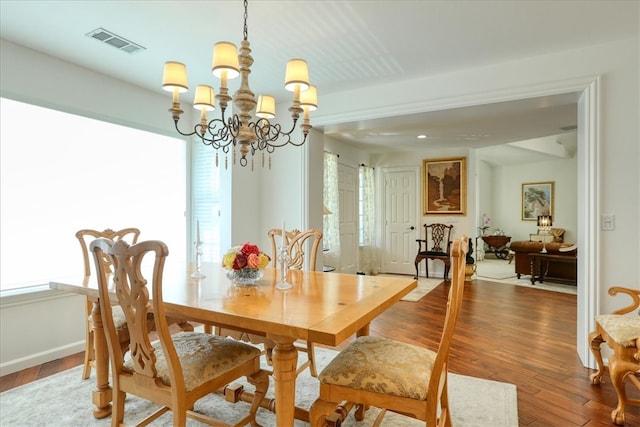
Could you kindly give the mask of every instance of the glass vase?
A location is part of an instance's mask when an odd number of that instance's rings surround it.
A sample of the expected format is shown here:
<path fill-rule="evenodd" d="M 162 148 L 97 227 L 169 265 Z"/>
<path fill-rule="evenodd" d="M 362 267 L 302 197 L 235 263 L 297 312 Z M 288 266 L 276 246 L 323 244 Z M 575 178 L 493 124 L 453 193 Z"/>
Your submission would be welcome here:
<path fill-rule="evenodd" d="M 227 276 L 234 284 L 242 286 L 255 286 L 259 280 L 263 277 L 264 271 L 260 269 L 244 268 L 239 270 L 230 270 L 227 272 Z"/>

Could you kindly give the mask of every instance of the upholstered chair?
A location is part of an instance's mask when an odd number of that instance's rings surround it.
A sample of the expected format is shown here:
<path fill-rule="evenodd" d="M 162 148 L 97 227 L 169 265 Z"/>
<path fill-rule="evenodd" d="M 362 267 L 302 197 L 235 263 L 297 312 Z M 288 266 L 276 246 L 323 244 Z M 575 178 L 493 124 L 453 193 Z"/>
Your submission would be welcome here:
<path fill-rule="evenodd" d="M 130 227 L 118 230 L 107 229 L 103 230 L 84 229 L 77 231 L 75 235 L 80 244 L 83 258 L 84 275 L 85 279 L 91 277 L 91 265 L 88 247 L 91 241 L 97 238 L 105 238 L 116 241 L 119 240 L 124 240 L 132 244 L 136 243 L 140 234 L 139 228 Z M 82 373 L 82 378 L 87 379 L 90 377 L 91 369 L 95 364 L 94 337 L 92 319 L 93 302 L 87 298 L 86 313 L 86 327 L 85 346 L 84 367 Z M 114 320 L 123 352 L 127 350 L 129 346 L 129 332 L 126 323 L 124 314 L 119 306 L 115 305 L 112 310 Z M 193 325 L 182 319 L 170 319 L 170 323 L 175 323 L 184 331 L 194 331 Z M 154 330 L 153 314 L 149 312 L 149 326 L 150 330 Z M 107 269 L 112 269 L 108 256 L 104 261 Z"/>
<path fill-rule="evenodd" d="M 451 236 L 453 225 L 449 225 L 438 223 L 432 224 L 424 224 L 425 232 L 425 239 L 417 239 L 418 247 L 418 252 L 414 261 L 416 273 L 414 279 L 418 278 L 419 263 L 425 259 L 425 274 L 428 279 L 429 271 L 428 260 L 441 260 L 444 264 L 444 273 L 443 277 L 445 281 L 448 281 L 449 272 L 451 264 L 450 256 L 451 244 Z"/>
<path fill-rule="evenodd" d="M 374 406 L 382 409 L 373 426 L 379 426 L 387 410 L 425 421 L 427 426 L 451 426 L 451 416 L 449 408 L 447 378 L 449 352 L 463 297 L 465 273 L 465 256 L 468 250 L 466 237 L 453 242 L 452 252 L 453 268 L 452 281 L 449 290 L 445 320 L 437 348 L 433 350 L 391 339 L 369 336 L 359 337 L 336 356 L 319 375 L 320 386 L 319 397 L 310 408 L 310 423 L 312 427 L 318 427 L 328 425 L 339 426 L 356 405 L 355 420 L 363 420 L 367 406 Z"/>
<path fill-rule="evenodd" d="M 596 372 L 590 376 L 592 384 L 601 384 L 605 368 L 601 352 L 601 345 L 604 341 L 613 352 L 608 359 L 608 367 L 611 381 L 616 392 L 618 402 L 616 407 L 611 414 L 613 424 L 625 425 L 625 411 L 627 405 L 640 406 L 640 399 L 627 398 L 626 389 L 627 383 L 640 391 L 640 289 L 634 289 L 619 287 L 611 287 L 608 292 L 610 295 L 625 294 L 632 298 L 631 304 L 610 314 L 602 314 L 595 317 L 596 330 L 589 334 L 590 349 L 596 360 L 598 368 Z"/>
<path fill-rule="evenodd" d="M 91 276 L 91 265 L 88 247 L 91 241 L 97 238 L 102 237 L 114 240 L 125 240 L 133 244 L 137 243 L 140 233 L 140 229 L 131 227 L 118 230 L 106 229 L 102 231 L 89 229 L 84 229 L 77 231 L 75 235 L 80 244 L 83 258 L 84 275 L 85 279 Z M 91 372 L 91 368 L 95 366 L 95 359 L 93 325 L 91 319 L 93 307 L 93 302 L 87 298 L 86 305 L 86 324 L 84 365 L 82 373 L 82 379 L 89 379 Z M 129 344 L 129 334 L 123 312 L 119 306 L 115 306 L 112 311 L 117 332 L 122 350 L 125 352 Z M 110 264 L 108 258 L 104 260 L 108 268 L 110 268 Z"/>
<path fill-rule="evenodd" d="M 98 276 L 99 300 L 107 341 L 113 390 L 112 427 L 124 425 L 126 392 L 160 405 L 159 409 L 136 425 L 146 425 L 168 411 L 172 411 L 174 427 L 185 427 L 187 417 L 214 425 L 227 425 L 194 411 L 195 402 L 209 394 L 219 391 L 229 383 L 243 376 L 256 387 L 248 414 L 234 425 L 242 426 L 249 423 L 256 427 L 255 415 L 267 391 L 269 383 L 268 374 L 260 368 L 260 350 L 254 346 L 229 338 L 194 332 L 170 333 L 163 301 L 163 272 L 168 250 L 165 244 L 159 241 L 145 241 L 131 246 L 123 240 L 115 241 L 101 238 L 93 241 L 90 246 Z M 116 327 L 112 313 L 111 297 L 115 297 L 124 312 L 130 335 L 131 351 L 125 354 L 121 350 Z M 154 313 L 155 324 L 158 340 L 151 342 L 148 334 L 147 315 L 151 309 Z M 114 268 L 113 275 L 114 290 L 111 290 L 110 272 L 105 259 L 110 261 Z"/>

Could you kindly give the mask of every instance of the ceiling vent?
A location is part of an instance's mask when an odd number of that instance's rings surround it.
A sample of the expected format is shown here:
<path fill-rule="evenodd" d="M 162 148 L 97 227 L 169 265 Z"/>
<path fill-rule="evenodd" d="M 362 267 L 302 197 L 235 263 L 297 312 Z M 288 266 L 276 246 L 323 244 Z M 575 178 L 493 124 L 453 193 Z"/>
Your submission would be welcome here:
<path fill-rule="evenodd" d="M 86 36 L 107 44 L 122 51 L 132 54 L 146 49 L 146 48 L 130 41 L 107 30 L 103 28 L 99 28 L 86 34 Z"/>

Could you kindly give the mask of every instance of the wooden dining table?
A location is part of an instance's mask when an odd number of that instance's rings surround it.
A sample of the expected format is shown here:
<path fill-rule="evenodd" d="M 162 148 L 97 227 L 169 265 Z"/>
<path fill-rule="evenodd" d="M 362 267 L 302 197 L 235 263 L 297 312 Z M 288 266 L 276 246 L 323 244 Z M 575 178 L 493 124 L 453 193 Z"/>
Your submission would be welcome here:
<path fill-rule="evenodd" d="M 401 299 L 417 286 L 417 281 L 409 277 L 391 277 L 290 270 L 286 279 L 294 286 L 288 290 L 275 289 L 280 276 L 278 269 L 266 268 L 262 279 L 254 286 L 235 286 L 226 276 L 226 271 L 218 264 L 204 262 L 200 269 L 206 277 L 199 279 L 191 278 L 192 267 L 185 265 L 172 265 L 166 262 L 163 278 L 163 296 L 167 315 L 205 324 L 240 330 L 267 337 L 276 343 L 272 357 L 276 410 L 276 426 L 293 426 L 295 413 L 295 384 L 298 353 L 293 343 L 298 339 L 328 346 L 337 346 L 353 335 L 368 335 L 371 321 Z M 100 316 L 97 281 L 93 276 L 51 280 L 50 288 L 84 295 L 94 302 L 92 315 L 94 328 L 96 371 L 96 387 L 92 394 L 95 418 L 102 418 L 111 414 L 111 388 L 109 382 L 106 340 Z"/>

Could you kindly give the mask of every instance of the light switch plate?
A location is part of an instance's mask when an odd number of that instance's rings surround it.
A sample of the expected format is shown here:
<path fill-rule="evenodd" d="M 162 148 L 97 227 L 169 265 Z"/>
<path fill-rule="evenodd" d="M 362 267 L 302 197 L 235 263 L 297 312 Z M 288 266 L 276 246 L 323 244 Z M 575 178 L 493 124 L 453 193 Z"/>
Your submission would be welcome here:
<path fill-rule="evenodd" d="M 615 216 L 612 214 L 602 214 L 601 217 L 601 229 L 605 231 L 610 231 L 615 229 Z"/>

